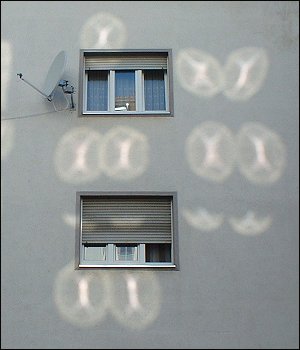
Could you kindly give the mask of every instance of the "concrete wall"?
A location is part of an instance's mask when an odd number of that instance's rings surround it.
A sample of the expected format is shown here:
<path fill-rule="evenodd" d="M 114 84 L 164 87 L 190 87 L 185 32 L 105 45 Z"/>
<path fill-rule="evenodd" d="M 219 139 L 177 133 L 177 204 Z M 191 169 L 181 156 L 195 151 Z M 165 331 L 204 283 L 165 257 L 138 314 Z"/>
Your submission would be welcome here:
<path fill-rule="evenodd" d="M 299 2 L 181 1 L 2 1 L 1 6 L 1 61 L 2 65 L 1 178 L 1 254 L 2 348 L 298 348 L 299 234 L 299 114 Z M 75 239 L 74 223 L 76 191 L 178 191 L 178 210 L 180 271 L 109 270 L 86 273 L 74 271 Z M 76 87 L 75 103 L 78 99 L 79 49 L 106 48 L 152 49 L 172 48 L 174 61 L 174 118 L 78 118 L 78 111 L 55 111 L 53 105 L 19 79 L 16 74 L 22 72 L 26 79 L 41 88 L 50 64 L 59 51 L 64 50 L 69 55 L 64 78 Z M 97 149 L 98 141 L 117 138 L 122 132 L 128 137 L 141 136 L 150 150 L 144 152 L 138 141 L 126 177 L 99 166 Z M 190 49 L 196 50 L 195 60 L 207 69 L 208 84 L 201 90 L 202 77 L 189 76 L 189 69 L 183 73 L 191 53 Z M 73 173 L 72 166 L 82 142 L 89 142 L 84 166 Z M 112 29 L 106 40 L 98 34 L 108 22 Z M 64 108 L 64 100 L 58 91 L 55 101 L 57 110 Z M 147 159 L 140 173 L 135 172 L 136 159 Z M 234 52 L 233 63 L 224 64 Z M 251 69 L 244 63 L 253 58 Z"/>

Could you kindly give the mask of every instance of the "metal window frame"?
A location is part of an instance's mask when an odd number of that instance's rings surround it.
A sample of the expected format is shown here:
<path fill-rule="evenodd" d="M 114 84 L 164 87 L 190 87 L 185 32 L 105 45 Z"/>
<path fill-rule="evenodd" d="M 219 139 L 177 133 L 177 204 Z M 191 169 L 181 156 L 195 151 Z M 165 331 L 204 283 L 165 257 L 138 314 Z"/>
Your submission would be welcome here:
<path fill-rule="evenodd" d="M 78 110 L 78 117 L 82 117 L 86 118 L 91 117 L 122 117 L 126 116 L 131 118 L 134 117 L 148 117 L 163 118 L 174 117 L 173 79 L 173 72 L 172 49 L 117 49 L 113 50 L 105 49 L 81 49 L 80 52 L 79 67 Z M 166 86 L 165 92 L 166 106 L 166 111 L 136 111 L 116 112 L 111 110 L 107 111 L 86 111 L 86 96 L 87 88 L 86 90 L 85 63 L 85 55 L 109 54 L 121 56 L 132 53 L 143 54 L 148 55 L 152 53 L 165 53 L 167 56 L 167 70 L 165 82 Z"/>
<path fill-rule="evenodd" d="M 178 213 L 177 192 L 142 191 L 138 191 L 134 192 L 130 191 L 126 192 L 96 191 L 78 191 L 76 194 L 76 217 L 75 240 L 75 269 L 100 268 L 150 268 L 157 269 L 155 268 L 164 269 L 179 270 L 179 249 L 178 242 L 179 244 L 178 235 Z M 114 262 L 110 265 L 110 261 L 107 263 L 86 263 L 82 264 L 82 255 L 83 253 L 81 235 L 81 219 L 82 215 L 81 202 L 81 198 L 87 196 L 93 196 L 97 197 L 106 196 L 119 197 L 123 196 L 132 197 L 142 196 L 155 197 L 172 197 L 171 210 L 172 230 L 171 263 L 147 263 L 140 260 L 138 263 L 134 262 Z M 138 249 L 141 250 L 146 250 L 142 242 Z"/>

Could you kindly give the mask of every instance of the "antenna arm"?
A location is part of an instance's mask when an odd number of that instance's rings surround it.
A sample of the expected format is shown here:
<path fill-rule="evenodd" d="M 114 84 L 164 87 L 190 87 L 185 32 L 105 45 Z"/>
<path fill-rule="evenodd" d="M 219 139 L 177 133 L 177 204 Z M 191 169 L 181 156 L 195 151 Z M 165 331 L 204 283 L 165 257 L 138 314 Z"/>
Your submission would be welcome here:
<path fill-rule="evenodd" d="M 52 97 L 50 96 L 48 96 L 45 94 L 40 90 L 28 81 L 27 80 L 23 78 L 23 74 L 22 73 L 18 73 L 17 76 L 19 76 L 20 79 L 33 88 L 37 91 L 42 95 L 47 98 L 48 101 L 52 101 Z"/>

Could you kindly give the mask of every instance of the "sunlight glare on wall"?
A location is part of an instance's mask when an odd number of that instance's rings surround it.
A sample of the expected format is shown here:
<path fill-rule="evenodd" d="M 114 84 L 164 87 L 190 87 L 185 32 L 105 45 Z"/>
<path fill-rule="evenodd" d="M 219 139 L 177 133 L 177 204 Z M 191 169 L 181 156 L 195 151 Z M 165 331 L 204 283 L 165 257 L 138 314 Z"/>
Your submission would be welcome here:
<path fill-rule="evenodd" d="M 121 19 L 109 13 L 103 12 L 96 14 L 89 19 L 83 27 L 81 33 L 80 37 L 81 47 L 87 48 L 104 49 L 119 49 L 123 47 L 127 40 L 127 31 L 125 26 Z"/>

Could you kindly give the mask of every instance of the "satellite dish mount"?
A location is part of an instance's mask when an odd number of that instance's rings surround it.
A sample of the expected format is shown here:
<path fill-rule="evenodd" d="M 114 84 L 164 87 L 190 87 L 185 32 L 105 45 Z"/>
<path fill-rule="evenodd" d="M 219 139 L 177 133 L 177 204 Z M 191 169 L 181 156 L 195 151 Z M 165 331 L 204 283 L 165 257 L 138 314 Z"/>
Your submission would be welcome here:
<path fill-rule="evenodd" d="M 61 51 L 55 58 L 52 63 L 48 71 L 42 90 L 39 89 L 27 80 L 23 78 L 23 73 L 18 73 L 17 75 L 20 79 L 33 88 L 37 91 L 49 101 L 54 103 L 53 99 L 55 90 L 57 86 L 61 87 L 64 94 L 70 95 L 70 101 L 68 101 L 69 105 L 69 109 L 74 109 L 75 107 L 73 99 L 74 87 L 69 84 L 67 80 L 62 80 L 61 78 L 65 68 L 66 62 L 66 55 L 65 51 Z"/>

